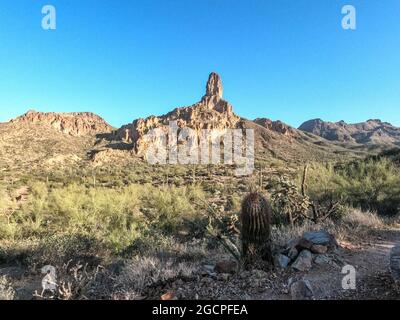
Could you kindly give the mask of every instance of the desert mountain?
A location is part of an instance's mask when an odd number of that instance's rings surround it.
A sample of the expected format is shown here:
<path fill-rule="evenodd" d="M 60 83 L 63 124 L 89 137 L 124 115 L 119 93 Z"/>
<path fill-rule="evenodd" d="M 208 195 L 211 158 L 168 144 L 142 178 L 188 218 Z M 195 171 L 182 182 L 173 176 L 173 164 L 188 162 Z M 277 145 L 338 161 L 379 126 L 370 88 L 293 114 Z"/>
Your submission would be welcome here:
<path fill-rule="evenodd" d="M 225 129 L 233 129 L 237 127 L 241 118 L 234 114 L 232 106 L 226 101 L 222 99 L 223 90 L 221 78 L 215 73 L 211 73 L 206 87 L 206 93 L 202 98 L 200 102 L 188 107 L 177 108 L 165 115 L 161 116 L 152 116 L 145 119 L 137 119 L 131 124 L 124 126 L 117 131 L 117 137 L 128 143 L 132 143 L 134 147 L 135 151 L 138 155 L 143 155 L 150 142 L 145 136 L 150 130 L 158 128 L 167 131 L 167 127 L 171 121 L 176 121 L 179 128 L 189 128 L 195 130 L 198 135 L 201 129 L 211 129 L 222 134 Z"/>
<path fill-rule="evenodd" d="M 150 138 L 148 134 L 153 129 L 168 132 L 170 122 L 175 122 L 179 129 L 190 128 L 197 139 L 204 129 L 212 129 L 212 139 L 216 139 L 224 135 L 227 129 L 254 129 L 256 161 L 268 162 L 277 160 L 286 163 L 302 163 L 308 160 L 329 160 L 347 155 L 352 156 L 359 151 L 351 150 L 336 141 L 329 141 L 318 131 L 307 132 L 293 128 L 282 122 L 261 118 L 251 121 L 236 115 L 231 104 L 223 98 L 223 85 L 219 74 L 211 73 L 206 84 L 204 96 L 196 103 L 190 106 L 177 108 L 163 116 L 153 116 L 143 119 L 138 119 L 116 130 L 100 117 L 92 113 L 44 113 L 31 111 L 7 123 L 0 124 L 0 165 L 4 168 L 48 167 L 52 165 L 66 165 L 72 162 L 81 165 L 99 165 L 106 163 L 113 165 L 125 164 L 144 158 L 150 144 L 156 142 L 154 137 Z"/>
<path fill-rule="evenodd" d="M 360 123 L 354 124 L 348 124 L 344 121 L 336 122 L 326 122 L 320 119 L 313 119 L 302 124 L 299 128 L 300 130 L 311 133 L 332 141 L 355 146 L 359 145 L 369 147 L 396 147 L 400 146 L 400 129 L 390 124 L 390 123 L 375 119 Z"/>
<path fill-rule="evenodd" d="M 205 94 L 200 101 L 190 106 L 177 108 L 162 116 L 152 116 L 145 119 L 134 120 L 131 124 L 125 125 L 115 132 L 113 139 L 122 143 L 121 149 L 131 148 L 136 155 L 143 157 L 149 145 L 155 141 L 150 141 L 147 134 L 154 129 L 158 129 L 167 132 L 170 121 L 176 121 L 179 128 L 191 127 L 199 136 L 201 129 L 212 129 L 215 136 L 221 135 L 228 129 L 253 129 L 255 133 L 255 141 L 256 157 L 263 159 L 272 158 L 277 158 L 284 161 L 294 161 L 312 157 L 326 158 L 332 157 L 332 153 L 345 153 L 349 151 L 312 134 L 308 134 L 287 125 L 279 121 L 274 121 L 264 118 L 259 118 L 253 121 L 242 118 L 234 113 L 232 105 L 223 99 L 223 88 L 222 81 L 219 75 L 211 72 L 206 85 Z M 95 156 L 104 158 L 99 151 Z M 110 150 L 106 150 L 110 154 Z"/>
<path fill-rule="evenodd" d="M 31 110 L 19 117 L 10 121 L 12 123 L 18 126 L 35 125 L 49 126 L 55 129 L 56 131 L 74 136 L 96 135 L 102 133 L 108 133 L 114 130 L 104 119 L 93 113 L 88 112 L 66 113 L 57 113 L 53 112 L 45 113 Z"/>
<path fill-rule="evenodd" d="M 87 158 L 87 152 L 92 148 L 96 141 L 96 135 L 110 132 L 114 129 L 109 125 L 100 117 L 92 113 L 45 113 L 33 111 L 28 111 L 27 113 L 6 123 L 0 123 L 0 162 L 1 170 L 26 169 L 44 168 L 78 163 Z"/>

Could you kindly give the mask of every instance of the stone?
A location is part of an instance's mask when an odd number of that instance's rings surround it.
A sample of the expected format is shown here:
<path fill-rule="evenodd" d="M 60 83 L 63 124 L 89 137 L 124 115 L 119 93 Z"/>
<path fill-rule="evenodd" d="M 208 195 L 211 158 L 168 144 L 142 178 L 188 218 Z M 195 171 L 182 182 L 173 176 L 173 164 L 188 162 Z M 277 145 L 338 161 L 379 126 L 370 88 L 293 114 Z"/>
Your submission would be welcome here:
<path fill-rule="evenodd" d="M 232 260 L 223 260 L 219 262 L 218 262 L 215 267 L 214 270 L 215 272 L 222 273 L 228 273 L 232 274 L 236 273 L 238 266 L 237 262 Z"/>
<path fill-rule="evenodd" d="M 393 278 L 396 283 L 400 283 L 400 243 L 398 244 L 392 248 L 390 255 L 390 266 L 391 274 Z"/>
<path fill-rule="evenodd" d="M 312 231 L 304 233 L 303 237 L 309 241 L 316 245 L 323 245 L 328 247 L 331 248 L 337 247 L 338 245 L 333 235 L 324 230 L 319 230 L 321 231 Z"/>
<path fill-rule="evenodd" d="M 311 300 L 315 297 L 314 296 L 313 290 L 311 284 L 308 280 L 301 280 L 297 281 L 292 282 L 294 283 L 289 284 L 289 289 L 292 300 Z"/>
<path fill-rule="evenodd" d="M 173 300 L 177 300 L 177 298 L 174 292 L 170 291 L 166 293 L 161 296 L 161 300 L 166 301 Z"/>
<path fill-rule="evenodd" d="M 322 254 L 326 253 L 328 249 L 327 246 L 321 245 L 315 245 L 315 244 L 311 246 L 311 252 L 317 254 Z"/>
<path fill-rule="evenodd" d="M 231 274 L 227 273 L 220 273 L 218 276 L 218 280 L 225 281 L 229 280 L 231 276 Z"/>
<path fill-rule="evenodd" d="M 320 266 L 328 265 L 335 268 L 340 268 L 340 267 L 332 257 L 333 256 L 331 256 L 327 254 L 319 254 L 315 256 L 314 263 Z"/>
<path fill-rule="evenodd" d="M 289 251 L 287 255 L 291 260 L 295 260 L 297 257 L 299 253 L 299 251 L 294 247 L 292 247 Z"/>
<path fill-rule="evenodd" d="M 286 269 L 291 261 L 292 260 L 288 257 L 282 254 L 277 254 L 276 256 L 275 254 L 274 261 L 275 267 L 282 269 Z"/>
<path fill-rule="evenodd" d="M 208 272 L 214 272 L 215 266 L 216 265 L 203 265 L 203 269 Z"/>
<path fill-rule="evenodd" d="M 299 255 L 295 261 L 292 265 L 292 268 L 298 271 L 307 271 L 311 269 L 312 265 L 312 253 L 308 250 L 302 250 Z"/>
<path fill-rule="evenodd" d="M 296 249 L 299 251 L 304 250 L 302 249 L 310 250 L 313 244 L 312 242 L 307 239 L 303 238 L 301 238 L 296 245 Z"/>
<path fill-rule="evenodd" d="M 298 238 L 294 238 L 288 241 L 286 248 L 286 250 L 290 250 L 291 248 L 295 248 L 301 239 L 301 237 L 296 237 Z"/>

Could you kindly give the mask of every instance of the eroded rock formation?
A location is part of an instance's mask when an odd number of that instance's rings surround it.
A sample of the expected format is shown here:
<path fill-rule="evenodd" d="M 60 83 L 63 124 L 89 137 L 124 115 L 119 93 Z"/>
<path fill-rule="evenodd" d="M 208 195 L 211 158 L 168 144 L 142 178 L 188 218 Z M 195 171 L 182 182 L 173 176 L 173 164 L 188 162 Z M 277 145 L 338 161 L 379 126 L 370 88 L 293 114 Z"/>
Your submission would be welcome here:
<path fill-rule="evenodd" d="M 10 123 L 21 125 L 37 124 L 38 125 L 46 125 L 51 127 L 60 132 L 74 136 L 94 135 L 102 133 L 111 133 L 114 129 L 107 122 L 96 114 L 87 112 L 73 113 L 57 113 L 53 112 L 45 113 L 31 110 L 19 117 L 10 121 Z"/>
<path fill-rule="evenodd" d="M 206 93 L 202 98 L 200 102 L 188 107 L 177 108 L 165 115 L 161 116 L 152 116 L 145 119 L 139 119 L 130 124 L 124 126 L 117 131 L 117 137 L 127 143 L 132 143 L 135 151 L 139 155 L 144 155 L 150 143 L 159 143 L 153 140 L 157 137 L 150 138 L 147 135 L 151 130 L 156 129 L 166 133 L 168 132 L 170 122 L 176 121 L 178 128 L 188 128 L 193 129 L 196 135 L 200 135 L 201 129 L 213 129 L 213 134 L 217 135 L 222 135 L 226 129 L 232 129 L 236 128 L 240 118 L 234 114 L 232 106 L 226 101 L 222 99 L 223 89 L 222 82 L 220 76 L 215 73 L 211 73 L 206 86 Z"/>

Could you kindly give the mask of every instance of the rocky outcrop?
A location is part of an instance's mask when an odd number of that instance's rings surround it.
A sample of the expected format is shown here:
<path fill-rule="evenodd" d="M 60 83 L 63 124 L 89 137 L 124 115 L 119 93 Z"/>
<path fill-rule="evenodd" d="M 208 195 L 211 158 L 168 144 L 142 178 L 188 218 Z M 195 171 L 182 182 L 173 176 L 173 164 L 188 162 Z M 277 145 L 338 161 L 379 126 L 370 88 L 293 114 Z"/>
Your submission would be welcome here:
<path fill-rule="evenodd" d="M 301 130 L 324 138 L 331 141 L 354 144 L 369 145 L 400 146 L 400 129 L 387 122 L 383 122 L 378 119 L 372 119 L 365 122 L 354 124 L 348 124 L 344 121 L 334 122 L 327 122 L 320 119 L 313 119 L 302 124 L 299 128 Z"/>
<path fill-rule="evenodd" d="M 284 135 L 288 135 L 288 136 L 297 134 L 296 133 L 296 129 L 295 129 L 284 123 L 280 121 L 273 121 L 269 119 L 265 118 L 258 118 L 254 120 L 254 122 L 268 129 Z"/>
<path fill-rule="evenodd" d="M 223 89 L 221 78 L 215 73 L 211 73 L 206 86 L 206 93 L 202 98 L 200 102 L 188 107 L 177 108 L 165 115 L 161 116 L 152 116 L 145 119 L 140 119 L 136 120 L 131 124 L 125 125 L 116 132 L 117 138 L 127 143 L 132 143 L 135 152 L 140 156 L 144 156 L 146 151 L 150 144 L 158 142 L 150 139 L 146 134 L 155 128 L 161 132 L 167 133 L 170 122 L 176 121 L 178 128 L 188 128 L 193 129 L 196 135 L 200 135 L 201 129 L 214 129 L 213 133 L 218 136 L 223 134 L 226 129 L 231 129 L 236 128 L 240 120 L 240 118 L 234 114 L 232 106 L 226 101 L 222 99 Z"/>
<path fill-rule="evenodd" d="M 51 127 L 59 132 L 73 136 L 78 136 L 93 135 L 112 132 L 114 128 L 110 126 L 107 122 L 96 114 L 87 112 L 73 113 L 54 113 L 56 112 L 45 113 L 31 110 L 19 117 L 10 121 L 10 123 L 21 126 L 34 124 L 35 125 L 43 125 Z"/>

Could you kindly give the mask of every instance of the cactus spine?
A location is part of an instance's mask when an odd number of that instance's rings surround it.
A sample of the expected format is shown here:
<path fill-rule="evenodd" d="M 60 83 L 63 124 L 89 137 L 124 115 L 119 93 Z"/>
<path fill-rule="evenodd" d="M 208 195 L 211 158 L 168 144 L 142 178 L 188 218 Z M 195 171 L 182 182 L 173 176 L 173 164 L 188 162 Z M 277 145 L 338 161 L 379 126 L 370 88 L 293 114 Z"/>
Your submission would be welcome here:
<path fill-rule="evenodd" d="M 261 262 L 265 265 L 265 263 L 270 264 L 272 263 L 271 241 L 270 236 L 271 232 L 270 228 L 271 220 L 271 214 L 272 210 L 270 205 L 266 198 L 259 193 L 254 192 L 246 196 L 242 203 L 241 220 L 241 233 L 243 256 L 245 265 L 254 264 Z"/>

